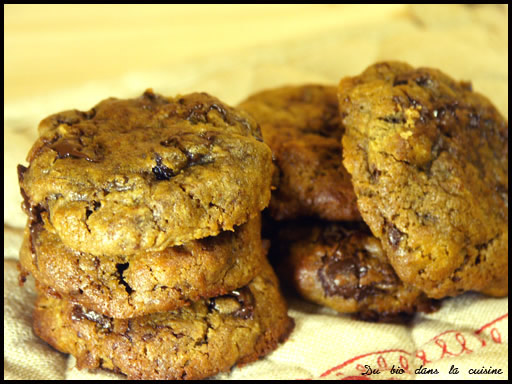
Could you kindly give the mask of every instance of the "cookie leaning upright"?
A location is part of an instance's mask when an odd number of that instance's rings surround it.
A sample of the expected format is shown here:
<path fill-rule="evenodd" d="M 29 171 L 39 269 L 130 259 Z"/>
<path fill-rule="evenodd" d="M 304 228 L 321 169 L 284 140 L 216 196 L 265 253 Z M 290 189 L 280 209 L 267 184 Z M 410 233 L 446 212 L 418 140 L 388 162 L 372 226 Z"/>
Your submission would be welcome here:
<path fill-rule="evenodd" d="M 55 232 L 67 246 L 78 251 L 106 255 L 133 254 L 140 251 L 159 251 L 169 246 L 179 245 L 191 240 L 212 236 L 246 222 L 267 206 L 269 200 L 272 168 L 270 149 L 262 142 L 257 124 L 246 114 L 230 107 L 208 94 L 198 93 L 167 99 L 148 90 L 139 98 L 123 100 L 111 98 L 103 101 L 88 112 L 70 111 L 53 115 L 42 121 L 39 127 L 40 136 L 28 155 L 29 167 L 18 166 L 20 184 L 25 200 L 25 210 L 36 221 L 42 218 L 48 222 L 48 229 Z"/>
<path fill-rule="evenodd" d="M 301 86 L 288 86 L 262 91 L 251 96 L 239 104 L 240 108 L 250 113 L 260 125 L 263 137 L 272 150 L 279 173 L 277 189 L 273 191 L 270 206 L 271 215 L 278 220 L 294 218 L 300 216 L 313 216 L 329 220 L 359 220 L 360 216 L 357 209 L 356 200 L 349 174 L 341 162 L 341 151 L 340 140 L 344 130 L 340 122 L 336 92 L 336 87 L 309 84 Z"/>
<path fill-rule="evenodd" d="M 405 63 L 391 62 L 374 64 L 359 76 L 342 79 L 339 86 L 340 111 L 346 131 L 343 141 L 343 163 L 351 174 L 361 214 L 373 233 L 380 239 L 397 274 L 403 281 L 419 288 L 432 297 L 438 298 L 471 290 L 497 296 L 508 295 L 508 123 L 485 97 L 472 91 L 470 84 L 453 80 L 438 70 L 423 68 L 415 69 Z"/>

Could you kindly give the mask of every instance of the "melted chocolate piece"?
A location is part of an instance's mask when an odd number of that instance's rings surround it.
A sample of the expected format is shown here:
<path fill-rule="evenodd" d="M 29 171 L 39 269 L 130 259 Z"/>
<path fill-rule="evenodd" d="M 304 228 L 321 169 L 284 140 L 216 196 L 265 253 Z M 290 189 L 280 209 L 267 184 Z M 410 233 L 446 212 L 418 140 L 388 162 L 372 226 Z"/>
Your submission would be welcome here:
<path fill-rule="evenodd" d="M 207 131 L 201 133 L 197 136 L 195 136 L 191 133 L 187 133 L 173 136 L 159 143 L 165 147 L 175 147 L 185 155 L 187 159 L 187 164 L 183 167 L 185 169 L 191 166 L 211 163 L 211 161 L 205 153 L 200 153 L 191 151 L 186 144 L 191 144 L 196 147 L 205 147 L 207 152 L 209 152 L 217 134 L 216 132 Z"/>
<path fill-rule="evenodd" d="M 327 259 L 327 255 L 321 259 L 324 263 L 324 267 L 318 271 L 318 277 L 327 296 L 341 296 L 348 299 L 355 296 L 358 290 L 358 268 L 356 262 L 352 257 L 340 260 L 335 258 Z"/>
<path fill-rule="evenodd" d="M 395 250 L 404 236 L 404 233 L 400 231 L 397 227 L 390 223 L 387 223 L 388 232 L 387 230 L 389 244 L 390 243 L 393 247 Z"/>
<path fill-rule="evenodd" d="M 365 265 L 361 265 L 357 259 L 352 258 L 343 260 L 329 260 L 324 267 L 318 271 L 318 275 L 325 293 L 328 296 L 341 296 L 347 299 L 353 298 L 358 301 L 362 301 L 367 297 L 376 294 L 383 289 L 377 286 L 379 282 L 372 282 L 368 284 L 363 284 L 362 279 L 366 274 L 368 270 Z"/>
<path fill-rule="evenodd" d="M 322 259 L 323 265 L 317 272 L 318 277 L 326 296 L 341 296 L 347 299 L 353 298 L 358 301 L 360 301 L 371 295 L 374 295 L 393 287 L 397 283 L 397 278 L 391 267 L 376 260 L 364 249 L 353 248 L 350 243 L 350 237 L 340 242 L 334 252 L 330 256 L 326 254 Z"/>
<path fill-rule="evenodd" d="M 73 307 L 71 315 L 71 319 L 75 321 L 89 320 L 95 322 L 101 328 L 110 331 L 112 330 L 112 319 L 105 316 L 92 311 L 85 312 L 83 307 L 81 305 L 75 304 Z"/>
<path fill-rule="evenodd" d="M 29 169 L 22 165 L 18 165 L 17 167 L 18 177 L 20 187 L 20 191 L 23 198 L 23 201 L 21 207 L 24 212 L 28 215 L 30 220 L 33 221 L 36 213 L 32 209 L 29 198 L 25 191 L 24 190 L 21 186 L 23 183 L 24 177 L 24 173 Z"/>
<path fill-rule="evenodd" d="M 231 296 L 235 297 L 241 306 L 241 308 L 234 312 L 233 316 L 246 320 L 247 319 L 252 319 L 254 312 L 254 298 L 251 292 L 246 286 L 242 288 L 231 292 Z"/>
<path fill-rule="evenodd" d="M 229 124 L 233 124 L 231 117 L 228 113 L 226 109 L 216 103 L 208 104 L 197 103 L 191 107 L 188 111 L 188 116 L 185 118 L 193 124 L 204 123 L 209 122 L 208 117 L 208 113 L 213 110 L 216 110 L 221 116 L 224 122 Z"/>
<path fill-rule="evenodd" d="M 171 180 L 169 179 L 176 175 L 175 174 L 172 170 L 164 165 L 163 165 L 161 156 L 157 154 L 155 154 L 155 160 L 157 165 L 156 166 L 152 168 L 152 171 L 156 177 L 157 180 Z"/>
<path fill-rule="evenodd" d="M 208 305 L 209 310 L 214 310 L 218 311 L 222 313 L 222 307 L 219 308 L 218 304 L 215 300 L 226 299 L 234 299 L 238 304 L 237 309 L 228 313 L 231 315 L 245 320 L 253 318 L 255 306 L 254 302 L 254 298 L 249 288 L 244 287 L 240 289 L 235 290 L 226 295 L 217 298 L 213 298 L 209 300 Z"/>
<path fill-rule="evenodd" d="M 31 206 L 29 198 L 25 191 L 21 186 L 23 182 L 24 173 L 29 169 L 19 164 L 17 168 L 20 187 L 20 191 L 23 198 L 23 201 L 21 207 L 23 211 L 27 214 L 29 219 L 28 224 L 30 232 L 29 239 L 29 245 L 31 253 L 33 256 L 35 265 L 37 265 L 37 255 L 35 251 L 34 241 L 33 241 L 35 233 L 39 230 L 42 225 L 43 221 L 41 215 L 45 210 L 42 205 Z M 20 279 L 20 283 L 22 282 Z"/>
<path fill-rule="evenodd" d="M 73 158 L 83 158 L 91 162 L 95 162 L 98 160 L 90 158 L 86 153 L 80 152 L 81 148 L 77 148 L 77 144 L 65 139 L 60 141 L 59 141 L 49 147 L 56 151 L 59 159 L 62 159 L 70 157 Z"/>

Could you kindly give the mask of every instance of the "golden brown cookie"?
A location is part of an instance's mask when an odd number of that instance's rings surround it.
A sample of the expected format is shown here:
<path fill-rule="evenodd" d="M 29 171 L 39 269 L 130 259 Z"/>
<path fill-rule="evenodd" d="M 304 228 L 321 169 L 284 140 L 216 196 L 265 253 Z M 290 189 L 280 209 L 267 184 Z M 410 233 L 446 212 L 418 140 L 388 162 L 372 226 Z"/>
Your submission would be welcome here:
<path fill-rule="evenodd" d="M 220 297 L 196 302 L 191 305 L 172 312 L 159 313 L 132 319 L 119 320 L 97 314 L 76 303 L 58 297 L 51 293 L 51 288 L 40 291 L 34 314 L 34 331 L 40 337 L 58 350 L 76 356 L 78 368 L 103 368 L 125 374 L 131 379 L 201 379 L 229 370 L 235 365 L 242 365 L 252 362 L 276 349 L 279 343 L 287 339 L 293 327 L 293 320 L 287 316 L 286 304 L 280 294 L 277 279 L 268 263 L 264 262 L 262 273 L 247 286 Z"/>
<path fill-rule="evenodd" d="M 262 141 L 258 127 L 251 117 L 226 105 L 214 97 L 204 93 L 197 93 L 171 98 L 163 97 L 148 90 L 140 98 L 122 100 L 111 98 L 103 101 L 87 112 L 73 110 L 53 115 L 43 120 L 38 128 L 40 136 L 28 155 L 29 168 L 20 165 L 18 169 L 21 191 L 25 200 L 24 207 L 32 223 L 41 221 L 42 216 L 46 217 L 52 229 L 67 246 L 78 251 L 101 255 L 128 255 L 143 251 L 157 251 L 196 239 L 215 235 L 224 230 L 230 230 L 258 214 L 269 203 L 272 172 L 271 150 Z"/>
<path fill-rule="evenodd" d="M 56 235 L 39 224 L 33 227 L 32 234 L 27 228 L 20 256 L 22 276 L 30 273 L 42 284 L 98 313 L 115 318 L 129 318 L 157 312 L 170 311 L 200 299 L 222 295 L 247 284 L 258 274 L 265 256 L 261 238 L 260 219 L 260 215 L 232 231 L 224 231 L 218 235 L 188 242 L 180 246 L 169 247 L 161 251 L 114 256 L 95 255 L 74 251 L 65 246 Z"/>
<path fill-rule="evenodd" d="M 435 298 L 457 295 L 465 291 L 473 290 L 496 296 L 508 295 L 508 123 L 487 98 L 473 91 L 469 83 L 455 81 L 438 70 L 427 68 L 415 68 L 400 62 L 383 62 L 371 66 L 359 76 L 342 79 L 339 86 L 340 109 L 346 130 L 343 140 L 344 165 L 351 174 L 361 214 L 375 236 L 379 238 L 398 276 L 405 282 L 413 285 Z"/>
<path fill-rule="evenodd" d="M 358 318 L 371 321 L 394 322 L 409 321 L 416 312 L 432 312 L 438 308 L 438 302 L 427 298 L 423 292 L 400 281 L 389 263 L 379 240 L 375 238 L 363 223 L 333 223 L 304 221 L 288 223 L 281 228 L 278 235 L 273 241 L 275 257 L 279 259 L 280 271 L 302 297 L 312 302 L 330 307 L 341 313 L 354 313 Z"/>
<path fill-rule="evenodd" d="M 273 191 L 270 206 L 270 212 L 275 219 L 280 220 L 303 216 L 313 216 L 329 220 L 356 220 L 360 219 L 356 204 L 356 199 L 349 175 L 342 163 L 341 147 L 340 142 L 344 129 L 340 123 L 335 86 L 307 85 L 303 86 L 290 86 L 263 91 L 253 95 L 238 106 L 250 113 L 260 125 L 264 140 L 271 147 L 278 170 L 277 189 Z"/>

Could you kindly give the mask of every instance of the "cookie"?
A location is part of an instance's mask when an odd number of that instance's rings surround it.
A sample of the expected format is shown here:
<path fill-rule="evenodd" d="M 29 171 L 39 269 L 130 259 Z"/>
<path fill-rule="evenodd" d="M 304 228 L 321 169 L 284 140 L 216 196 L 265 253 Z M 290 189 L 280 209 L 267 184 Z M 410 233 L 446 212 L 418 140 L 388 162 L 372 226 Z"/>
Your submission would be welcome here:
<path fill-rule="evenodd" d="M 74 251 L 65 246 L 56 235 L 39 224 L 34 226 L 31 234 L 27 228 L 20 256 L 22 276 L 30 273 L 42 284 L 51 287 L 60 294 L 71 298 L 75 301 L 98 313 L 115 318 L 130 318 L 156 312 L 170 311 L 200 299 L 222 295 L 247 284 L 259 273 L 264 256 L 260 230 L 260 217 L 259 216 L 236 228 L 234 232 L 224 231 L 218 235 L 188 242 L 180 246 L 171 247 L 155 252 L 141 252 L 134 255 L 108 256 L 98 256 Z"/>
<path fill-rule="evenodd" d="M 230 370 L 234 365 L 243 365 L 256 360 L 272 351 L 287 338 L 293 328 L 293 320 L 287 316 L 287 308 L 278 288 L 278 282 L 270 266 L 265 261 L 261 275 L 252 280 L 249 285 L 216 298 L 199 301 L 175 311 L 154 314 L 132 319 L 115 319 L 95 313 L 74 302 L 60 298 L 49 289 L 41 290 L 34 313 L 34 331 L 40 337 L 58 350 L 76 356 L 78 368 L 103 368 L 125 374 L 131 379 L 200 379 Z"/>
<path fill-rule="evenodd" d="M 277 246 L 275 251 L 284 279 L 289 282 L 302 297 L 312 302 L 332 308 L 341 313 L 352 313 L 362 320 L 389 322 L 402 322 L 410 320 L 416 312 L 431 312 L 437 309 L 439 303 L 426 297 L 424 293 L 417 289 L 400 281 L 389 262 L 379 240 L 375 238 L 363 223 L 333 223 L 308 221 L 290 223 L 282 227 L 274 242 Z"/>
<path fill-rule="evenodd" d="M 357 209 L 356 198 L 349 175 L 343 165 L 340 142 L 344 129 L 340 122 L 336 92 L 336 86 L 306 85 L 304 86 L 290 86 L 263 91 L 253 95 L 238 106 L 250 113 L 260 125 L 264 140 L 271 147 L 278 171 L 276 183 L 278 188 L 273 191 L 270 206 L 271 215 L 278 220 L 288 219 L 303 216 L 313 216 L 329 220 L 359 220 L 360 216 Z"/>
<path fill-rule="evenodd" d="M 18 166 L 20 188 L 25 201 L 24 207 L 32 223 L 40 221 L 43 215 L 51 223 L 51 227 L 67 246 L 78 251 L 99 255 L 128 255 L 143 251 L 159 251 L 174 245 L 180 245 L 192 240 L 215 235 L 225 230 L 230 230 L 258 214 L 269 203 L 272 172 L 271 150 L 262 141 L 258 127 L 251 117 L 226 105 L 214 97 L 204 93 L 196 93 L 172 98 L 162 97 L 149 90 L 138 98 L 121 100 L 112 98 L 103 101 L 87 112 L 73 110 L 53 115 L 43 120 L 38 128 L 40 136 L 28 155 L 29 168 Z"/>
<path fill-rule="evenodd" d="M 361 214 L 375 236 L 380 239 L 390 261 L 401 280 L 422 290 L 434 298 L 453 296 L 471 290 L 495 296 L 508 295 L 508 123 L 487 98 L 473 91 L 470 83 L 457 82 L 438 70 L 427 68 L 414 68 L 404 63 L 384 62 L 371 66 L 359 76 L 342 79 L 339 86 L 340 109 L 346 130 L 343 140 L 344 165 L 351 174 Z"/>

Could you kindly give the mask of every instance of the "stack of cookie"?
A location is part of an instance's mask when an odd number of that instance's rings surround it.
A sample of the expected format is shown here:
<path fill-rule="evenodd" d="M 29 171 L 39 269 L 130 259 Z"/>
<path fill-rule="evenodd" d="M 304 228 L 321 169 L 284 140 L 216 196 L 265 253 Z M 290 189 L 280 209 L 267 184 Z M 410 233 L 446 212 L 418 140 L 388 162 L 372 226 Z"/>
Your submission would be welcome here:
<path fill-rule="evenodd" d="M 255 360 L 271 351 L 287 338 L 293 326 L 262 242 L 260 213 L 269 203 L 272 172 L 271 150 L 262 141 L 257 124 L 247 115 L 206 94 L 192 94 L 174 98 L 162 97 L 148 90 L 139 98 L 126 100 L 106 99 L 88 112 L 70 111 L 50 116 L 39 125 L 39 138 L 28 155 L 29 167 L 18 166 L 19 179 L 25 210 L 29 217 L 20 257 L 22 282 L 30 272 L 34 277 L 39 296 L 34 314 L 34 331 L 56 349 L 76 356 L 78 368 L 105 368 L 126 374 L 129 378 L 160 379 L 203 378 Z"/>
<path fill-rule="evenodd" d="M 305 299 L 372 321 L 400 321 L 408 319 L 417 311 L 430 312 L 438 307 L 437 299 L 471 290 L 498 296 L 508 295 L 508 124 L 486 98 L 473 92 L 469 84 L 455 82 L 437 70 L 413 68 L 404 63 L 379 63 L 367 69 L 361 76 L 343 79 L 339 87 L 312 85 L 288 87 L 264 91 L 250 97 L 239 105 L 260 123 L 264 139 L 272 149 L 278 170 L 269 211 L 275 221 L 269 231 L 274 231 L 272 252 L 283 269 L 283 275 Z"/>

